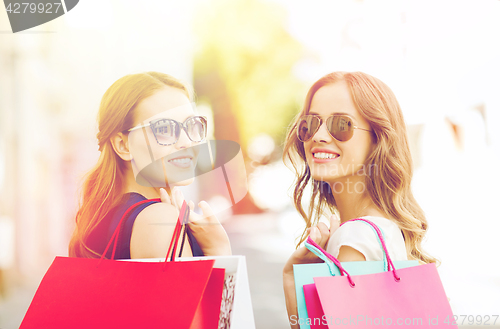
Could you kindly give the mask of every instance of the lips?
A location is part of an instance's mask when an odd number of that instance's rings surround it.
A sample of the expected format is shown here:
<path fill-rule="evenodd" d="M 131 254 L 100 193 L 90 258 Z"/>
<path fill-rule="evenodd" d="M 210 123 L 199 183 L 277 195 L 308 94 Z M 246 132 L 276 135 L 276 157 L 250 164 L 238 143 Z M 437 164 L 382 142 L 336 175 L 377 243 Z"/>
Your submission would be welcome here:
<path fill-rule="evenodd" d="M 340 154 L 324 148 L 312 148 L 311 150 L 313 161 L 316 163 L 322 163 L 329 162 L 333 161 L 339 157 L 340 157 Z"/>
<path fill-rule="evenodd" d="M 168 163 L 180 168 L 188 168 L 192 166 L 193 164 L 193 157 L 191 156 L 179 156 L 168 160 Z"/>

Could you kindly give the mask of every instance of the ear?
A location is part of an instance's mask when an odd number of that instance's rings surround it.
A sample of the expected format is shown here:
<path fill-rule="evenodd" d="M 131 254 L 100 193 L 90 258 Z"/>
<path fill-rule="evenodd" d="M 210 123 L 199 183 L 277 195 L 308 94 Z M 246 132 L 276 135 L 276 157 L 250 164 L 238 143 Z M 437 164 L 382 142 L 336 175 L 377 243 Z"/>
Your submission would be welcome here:
<path fill-rule="evenodd" d="M 118 132 L 118 133 L 111 137 L 110 141 L 115 152 L 119 157 L 126 161 L 130 161 L 132 160 L 132 156 L 129 149 L 128 139 L 128 135 L 120 132 Z"/>

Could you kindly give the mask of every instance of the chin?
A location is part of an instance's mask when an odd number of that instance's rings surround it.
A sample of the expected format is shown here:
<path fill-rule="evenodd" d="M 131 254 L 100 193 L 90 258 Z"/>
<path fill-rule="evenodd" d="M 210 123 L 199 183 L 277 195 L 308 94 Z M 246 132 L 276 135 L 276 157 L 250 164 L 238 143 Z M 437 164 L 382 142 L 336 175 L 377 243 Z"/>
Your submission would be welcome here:
<path fill-rule="evenodd" d="M 322 182 L 329 184 L 330 186 L 335 183 L 338 178 L 337 176 L 318 176 L 315 175 L 311 176 L 315 181 Z"/>
<path fill-rule="evenodd" d="M 332 176 L 332 172 L 336 172 L 337 168 L 336 167 L 325 164 L 313 164 L 313 165 L 309 167 L 311 171 L 311 177 L 319 181 L 325 181 L 337 177 L 333 175 Z"/>
<path fill-rule="evenodd" d="M 191 179 L 188 179 L 176 182 L 173 185 L 172 183 L 172 187 L 175 186 L 186 186 L 192 184 L 194 182 L 194 178 L 189 178 Z"/>

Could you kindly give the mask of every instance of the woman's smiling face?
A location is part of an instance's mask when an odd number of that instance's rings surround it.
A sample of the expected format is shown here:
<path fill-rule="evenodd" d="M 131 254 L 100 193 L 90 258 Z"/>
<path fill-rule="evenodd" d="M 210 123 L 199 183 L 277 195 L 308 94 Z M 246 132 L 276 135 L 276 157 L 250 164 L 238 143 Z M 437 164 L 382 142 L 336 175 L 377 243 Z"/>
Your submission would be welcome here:
<path fill-rule="evenodd" d="M 132 166 L 136 176 L 140 172 L 147 181 L 156 187 L 164 186 L 166 175 L 170 185 L 186 185 L 192 182 L 198 154 L 198 148 L 192 146 L 199 144 L 190 140 L 185 131 L 181 128 L 179 137 L 176 143 L 169 145 L 159 145 L 151 127 L 146 127 L 134 130 L 129 133 L 129 142 L 132 155 Z M 148 124 L 158 119 L 172 119 L 181 123 L 195 115 L 191 102 L 185 94 L 179 89 L 166 86 L 140 102 L 135 111 L 135 127 Z M 147 172 L 142 169 L 149 166 Z M 154 162 L 153 166 L 148 165 Z"/>
<path fill-rule="evenodd" d="M 370 124 L 361 116 L 354 103 L 347 85 L 343 80 L 335 83 L 326 85 L 317 90 L 312 99 L 308 115 L 316 115 L 322 118 L 323 123 L 313 137 L 308 141 L 303 143 L 307 162 L 311 170 L 312 177 L 316 180 L 328 182 L 331 185 L 345 177 L 353 175 L 363 168 L 366 159 L 370 153 L 373 143 L 371 133 L 360 129 L 355 129 L 352 138 L 347 141 L 339 141 L 333 138 L 328 131 L 325 122 L 329 116 L 336 114 L 349 116 L 353 121 L 354 126 L 365 129 L 370 130 Z"/>

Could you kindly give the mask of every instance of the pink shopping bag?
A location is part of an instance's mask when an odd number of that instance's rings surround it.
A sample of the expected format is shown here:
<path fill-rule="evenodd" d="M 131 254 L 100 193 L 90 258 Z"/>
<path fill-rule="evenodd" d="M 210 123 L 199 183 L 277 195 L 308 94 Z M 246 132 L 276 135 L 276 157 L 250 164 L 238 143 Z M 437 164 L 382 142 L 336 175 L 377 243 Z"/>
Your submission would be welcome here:
<path fill-rule="evenodd" d="M 313 279 L 315 283 L 325 318 L 325 322 L 330 329 L 340 326 L 355 326 L 359 328 L 368 328 L 392 325 L 425 328 L 449 328 L 454 321 L 453 314 L 434 263 L 399 269 L 396 270 L 387 250 L 380 231 L 377 226 L 373 225 L 382 242 L 389 270 L 381 273 L 358 275 L 350 275 L 342 266 L 338 260 L 319 247 L 312 239 L 308 238 L 308 242 L 317 248 L 333 261 L 343 276 L 319 277 Z M 363 219 L 357 219 L 368 222 Z"/>
<path fill-rule="evenodd" d="M 341 274 L 338 268 L 322 251 L 311 245 L 306 242 L 305 243 L 306 248 L 316 255 L 326 263 L 322 264 L 304 264 L 294 266 L 294 274 L 300 285 L 304 280 L 304 274 L 310 278 L 311 284 L 303 284 L 303 298 L 305 301 L 307 316 L 302 311 L 302 317 L 308 319 L 309 326 L 306 321 L 301 327 L 313 329 L 319 329 L 328 328 L 324 314 L 314 280 L 315 277 L 332 276 L 340 276 Z M 351 274 L 356 275 L 362 275 L 378 273 L 388 271 L 388 263 L 384 254 L 382 261 L 363 261 L 347 262 L 341 263 L 342 267 Z M 393 263 L 397 269 L 420 265 L 417 260 L 404 260 L 402 261 L 394 261 Z M 361 222 L 369 226 L 377 237 L 378 242 L 383 253 L 382 241 L 374 227 L 374 223 L 362 220 Z M 301 315 L 300 304 L 298 304 L 299 316 Z M 317 271 L 311 271 L 314 266 Z M 356 221 L 359 219 L 353 219 L 350 221 Z M 326 266 L 329 271 L 325 271 Z M 299 302 L 299 293 L 297 297 Z"/>
<path fill-rule="evenodd" d="M 316 329 L 327 328 L 326 319 L 325 315 L 323 311 L 321 303 L 315 284 L 309 284 L 303 286 L 305 301 L 306 301 L 308 316 L 310 320 L 310 329 Z"/>

